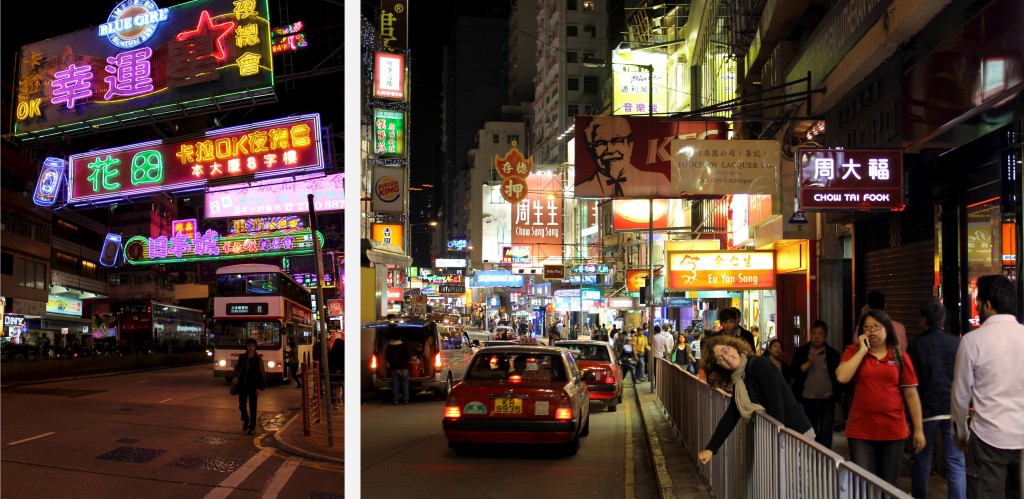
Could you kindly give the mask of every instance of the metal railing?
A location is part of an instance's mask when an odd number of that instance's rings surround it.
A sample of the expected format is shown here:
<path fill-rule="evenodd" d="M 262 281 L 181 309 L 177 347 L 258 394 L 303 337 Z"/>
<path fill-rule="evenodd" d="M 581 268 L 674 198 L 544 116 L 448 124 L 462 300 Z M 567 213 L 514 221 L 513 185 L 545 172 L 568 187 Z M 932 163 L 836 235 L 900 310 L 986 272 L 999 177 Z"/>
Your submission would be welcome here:
<path fill-rule="evenodd" d="M 871 473 L 816 442 L 805 438 L 762 412 L 757 412 L 751 424 L 739 423 L 708 465 L 698 467 L 714 494 L 723 498 L 811 498 L 816 499 L 907 498 L 911 496 Z M 664 359 L 656 359 L 657 379 L 656 394 L 680 436 L 681 443 L 695 461 L 697 453 L 706 445 L 729 404 L 729 395 L 711 388 L 705 383 L 679 366 Z"/>

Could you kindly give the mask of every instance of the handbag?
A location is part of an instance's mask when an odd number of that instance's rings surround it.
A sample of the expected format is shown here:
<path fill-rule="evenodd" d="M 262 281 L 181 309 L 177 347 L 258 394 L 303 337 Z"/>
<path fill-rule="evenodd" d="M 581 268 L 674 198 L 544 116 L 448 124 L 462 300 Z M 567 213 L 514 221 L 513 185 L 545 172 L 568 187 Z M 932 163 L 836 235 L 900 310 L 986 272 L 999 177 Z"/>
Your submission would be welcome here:
<path fill-rule="evenodd" d="M 237 376 L 236 378 L 233 378 L 230 387 L 230 394 L 233 395 L 238 395 L 239 391 L 238 382 Z"/>

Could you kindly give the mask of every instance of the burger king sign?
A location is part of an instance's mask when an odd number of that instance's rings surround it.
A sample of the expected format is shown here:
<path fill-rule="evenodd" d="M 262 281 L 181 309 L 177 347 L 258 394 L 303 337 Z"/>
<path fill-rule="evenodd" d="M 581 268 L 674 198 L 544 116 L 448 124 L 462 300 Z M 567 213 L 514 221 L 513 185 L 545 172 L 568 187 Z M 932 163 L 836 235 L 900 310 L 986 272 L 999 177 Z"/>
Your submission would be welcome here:
<path fill-rule="evenodd" d="M 404 174 L 404 170 L 397 168 L 382 167 L 376 166 L 374 172 L 372 210 L 377 213 L 403 213 Z"/>

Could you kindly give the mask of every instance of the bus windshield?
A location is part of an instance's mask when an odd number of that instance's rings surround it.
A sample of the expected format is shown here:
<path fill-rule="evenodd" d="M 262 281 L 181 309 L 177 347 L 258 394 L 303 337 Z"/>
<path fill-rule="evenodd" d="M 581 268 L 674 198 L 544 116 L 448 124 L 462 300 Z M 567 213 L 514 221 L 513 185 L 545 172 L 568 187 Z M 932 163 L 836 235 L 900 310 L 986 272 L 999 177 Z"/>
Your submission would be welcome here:
<path fill-rule="evenodd" d="M 278 349 L 282 346 L 280 322 L 275 321 L 225 320 L 215 322 L 214 329 L 214 343 L 216 348 L 244 348 L 245 342 L 248 338 L 256 339 L 258 348 L 269 349 Z"/>
<path fill-rule="evenodd" d="M 273 295 L 280 294 L 279 285 L 280 280 L 277 274 L 262 273 L 240 274 L 236 273 L 218 276 L 215 296 L 236 296 L 259 295 Z"/>

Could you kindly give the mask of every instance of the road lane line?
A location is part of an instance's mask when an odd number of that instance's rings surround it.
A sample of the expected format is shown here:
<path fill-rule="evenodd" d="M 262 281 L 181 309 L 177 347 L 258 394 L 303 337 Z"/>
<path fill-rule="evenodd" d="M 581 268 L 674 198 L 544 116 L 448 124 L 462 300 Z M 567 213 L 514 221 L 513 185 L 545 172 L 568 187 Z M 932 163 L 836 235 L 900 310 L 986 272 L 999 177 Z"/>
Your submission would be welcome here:
<path fill-rule="evenodd" d="M 27 442 L 38 439 L 50 436 L 55 434 L 55 432 L 49 432 L 42 434 L 28 438 L 6 444 L 9 446 L 12 446 Z"/>
<path fill-rule="evenodd" d="M 168 401 L 173 400 L 173 396 L 172 398 L 168 398 L 163 400 L 158 403 L 162 403 L 161 404 L 168 402 Z"/>
<path fill-rule="evenodd" d="M 204 499 L 225 499 L 267 459 L 272 455 L 271 451 L 264 449 L 250 459 L 230 475 L 226 478 L 206 495 Z"/>
<path fill-rule="evenodd" d="M 634 455 L 632 437 L 632 427 L 630 403 L 622 404 L 624 410 L 625 426 L 626 430 L 625 435 L 625 499 L 634 499 L 634 490 L 635 478 L 634 480 L 635 467 L 633 461 Z"/>
<path fill-rule="evenodd" d="M 302 460 L 303 459 L 293 456 L 287 459 L 274 475 L 266 489 L 261 493 L 261 498 L 272 499 L 276 498 L 280 493 L 293 475 Z"/>

